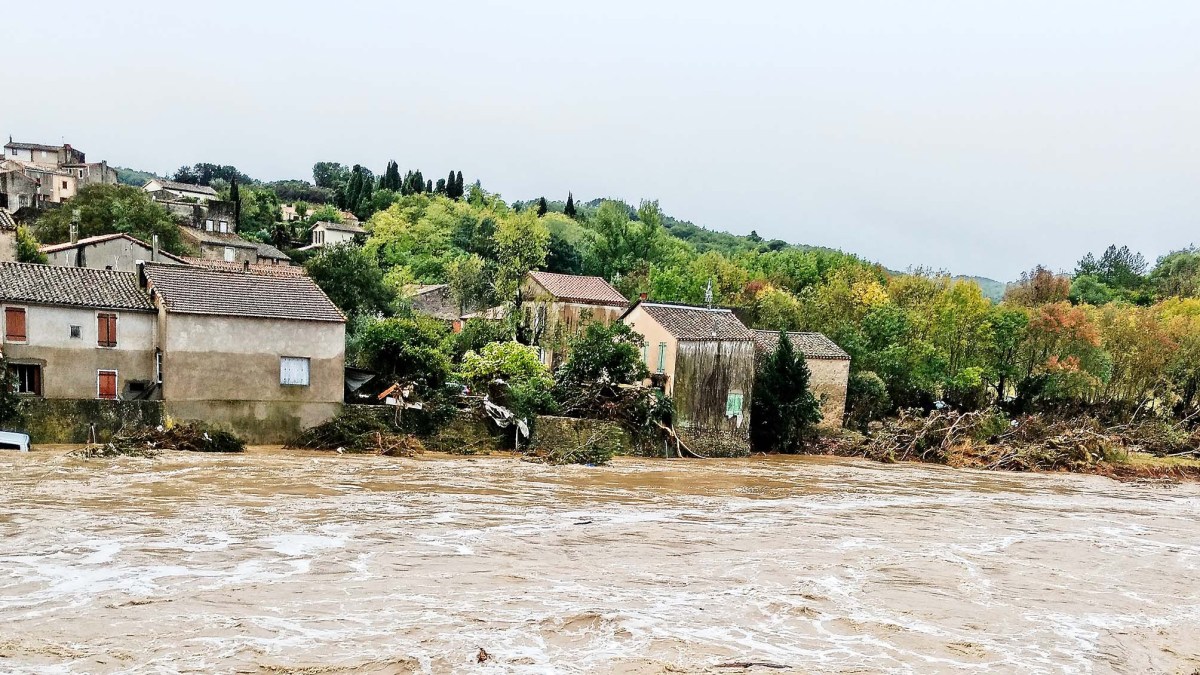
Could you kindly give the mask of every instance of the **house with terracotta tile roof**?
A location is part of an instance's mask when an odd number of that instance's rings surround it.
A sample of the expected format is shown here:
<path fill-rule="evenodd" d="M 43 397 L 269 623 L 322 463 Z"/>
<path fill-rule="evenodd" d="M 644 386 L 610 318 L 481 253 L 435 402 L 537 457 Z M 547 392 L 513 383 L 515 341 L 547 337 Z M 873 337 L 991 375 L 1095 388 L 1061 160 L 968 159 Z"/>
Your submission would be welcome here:
<path fill-rule="evenodd" d="M 161 413 L 180 420 L 196 420 L 235 432 L 254 442 L 284 442 L 303 429 L 335 416 L 343 401 L 345 318 L 312 280 L 303 275 L 268 275 L 216 270 L 181 264 L 144 262 L 134 272 L 66 266 L 0 263 L 0 349 L 16 374 L 18 394 L 34 399 L 117 400 L 161 401 Z"/>
<path fill-rule="evenodd" d="M 844 418 L 851 356 L 824 334 L 812 332 L 788 332 L 787 336 L 797 354 L 802 355 L 810 372 L 809 389 L 821 403 L 823 417 L 818 426 L 822 428 L 837 429 L 842 427 Z M 780 331 L 753 330 L 759 358 L 775 352 L 780 340 Z"/>
<path fill-rule="evenodd" d="M 42 246 L 39 250 L 47 256 L 48 264 L 56 266 L 83 267 L 131 272 L 135 271 L 137 261 L 158 262 L 169 262 L 179 264 L 186 264 L 184 259 L 161 250 L 155 244 L 146 242 L 124 233 L 110 233 L 58 244 Z"/>
<path fill-rule="evenodd" d="M 713 456 L 745 455 L 749 453 L 750 402 L 756 369 L 756 336 L 728 309 L 655 302 L 639 301 L 622 314 L 620 319 L 644 338 L 642 357 L 651 376 L 649 383 L 660 388 L 675 401 L 674 425 L 681 439 L 694 451 Z"/>
<path fill-rule="evenodd" d="M 607 326 L 616 321 L 629 306 L 629 301 L 614 287 L 601 277 L 561 274 L 542 271 L 530 271 L 523 280 L 519 292 L 519 305 L 522 323 L 533 343 L 539 346 L 543 363 L 552 369 L 557 367 L 566 359 L 569 341 L 583 330 L 589 322 L 599 322 Z"/>

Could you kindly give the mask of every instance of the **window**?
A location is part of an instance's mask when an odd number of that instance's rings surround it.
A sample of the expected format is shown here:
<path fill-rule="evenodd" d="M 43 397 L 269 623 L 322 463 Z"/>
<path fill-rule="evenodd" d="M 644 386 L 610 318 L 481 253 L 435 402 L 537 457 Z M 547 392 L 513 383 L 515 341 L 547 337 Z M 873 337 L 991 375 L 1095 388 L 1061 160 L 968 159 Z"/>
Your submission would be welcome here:
<path fill-rule="evenodd" d="M 309 386 L 310 364 L 310 359 L 303 357 L 281 357 L 280 370 L 280 382 L 282 385 L 301 386 Z"/>
<path fill-rule="evenodd" d="M 657 373 L 661 374 L 665 372 L 666 360 L 667 346 L 667 342 L 659 342 L 658 357 Z"/>
<path fill-rule="evenodd" d="M 229 229 L 228 228 L 228 221 L 219 221 L 219 233 L 228 233 Z"/>
<path fill-rule="evenodd" d="M 17 307 L 6 307 L 4 311 L 5 321 L 5 340 L 9 342 L 27 342 L 26 319 L 26 312 L 25 308 Z"/>
<path fill-rule="evenodd" d="M 98 398 L 102 399 L 113 400 L 117 399 L 117 389 L 118 371 L 112 370 L 100 370 L 98 373 Z"/>
<path fill-rule="evenodd" d="M 10 368 L 15 379 L 15 393 L 25 395 L 38 396 L 42 396 L 42 374 L 40 365 L 32 364 L 11 364 Z"/>
<path fill-rule="evenodd" d="M 211 232 L 214 228 L 214 221 L 210 219 L 205 219 L 205 230 Z"/>
<path fill-rule="evenodd" d="M 77 325 L 70 325 L 70 338 L 75 339 L 81 339 L 81 326 Z"/>
<path fill-rule="evenodd" d="M 63 180 L 62 183 L 62 189 L 65 190 L 67 189 L 68 185 L 67 181 Z"/>
<path fill-rule="evenodd" d="M 649 356 L 649 348 L 648 343 L 643 342 L 641 350 L 641 355 L 643 363 L 644 363 L 648 369 L 650 367 Z"/>
<path fill-rule="evenodd" d="M 234 262 L 236 257 L 236 251 L 231 247 L 225 247 L 224 252 L 224 262 Z"/>
<path fill-rule="evenodd" d="M 727 393 L 726 410 L 726 417 L 734 417 L 742 415 L 743 401 L 743 394 L 740 392 L 731 392 Z"/>
<path fill-rule="evenodd" d="M 97 313 L 97 329 L 98 339 L 97 343 L 99 347 L 114 348 L 117 346 L 117 314 L 111 313 Z"/>
<path fill-rule="evenodd" d="M 155 358 L 155 369 L 156 377 L 155 381 L 160 384 L 163 382 L 163 353 L 160 349 L 156 349 Z"/>

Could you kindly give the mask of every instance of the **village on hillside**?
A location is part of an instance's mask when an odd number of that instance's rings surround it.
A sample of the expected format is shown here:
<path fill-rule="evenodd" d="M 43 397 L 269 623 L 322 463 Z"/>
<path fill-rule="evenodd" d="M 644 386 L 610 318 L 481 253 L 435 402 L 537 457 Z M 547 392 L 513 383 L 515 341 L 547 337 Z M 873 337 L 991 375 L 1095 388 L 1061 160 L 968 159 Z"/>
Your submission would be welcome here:
<path fill-rule="evenodd" d="M 995 298 L 974 279 L 920 269 L 897 273 L 845 252 L 713 231 L 669 217 L 652 201 L 634 207 L 615 200 L 507 202 L 455 171 L 435 181 L 390 161 L 380 176 L 361 166 L 319 161 L 308 180 L 256 181 L 231 166 L 196 164 L 164 177 L 92 161 L 75 146 L 8 141 L 0 162 L 0 304 L 2 311 L 0 430 L 40 443 L 166 442 L 146 431 L 183 425 L 208 438 L 219 432 L 253 444 L 374 452 L 519 450 L 556 462 L 601 463 L 618 453 L 674 457 L 728 457 L 760 452 L 814 452 L 1020 470 L 1176 471 L 1176 466 L 1130 469 L 1129 453 L 1195 454 L 1200 438 L 1195 411 L 1200 399 L 1200 252 L 1190 247 L 1162 256 L 1154 267 L 1124 246 L 1085 256 L 1072 275 L 1036 266 Z"/>
<path fill-rule="evenodd" d="M 283 444 L 338 417 L 346 404 L 428 412 L 436 385 L 421 388 L 429 374 L 346 361 L 348 308 L 340 308 L 281 247 L 241 236 L 238 205 L 209 186 L 152 178 L 141 187 L 149 202 L 169 213 L 182 246 L 169 251 L 156 233 L 147 240 L 119 231 L 82 237 L 79 210 L 69 216 L 66 241 L 38 244 L 35 263 L 19 251 L 27 228 L 50 210 L 72 211 L 77 194 L 93 185 L 117 185 L 117 173 L 104 162 L 89 163 L 76 148 L 9 141 L 0 164 L 0 302 L 3 312 L 2 352 L 25 423 L 7 426 L 29 432 L 34 443 L 98 441 L 134 425 L 158 427 L 168 420 L 196 423 L 261 444 Z M 607 278 L 551 272 L 531 267 L 521 273 L 513 296 L 494 306 L 479 306 L 446 283 L 404 285 L 406 312 L 444 326 L 447 335 L 504 333 L 486 325 L 512 327 L 508 339 L 478 340 L 472 348 L 483 355 L 494 345 L 511 342 L 528 351 L 548 376 L 563 367 L 590 327 L 627 326 L 625 333 L 607 333 L 636 346 L 637 373 L 621 379 L 599 369 L 577 387 L 596 396 L 591 404 L 628 399 L 627 387 L 671 401 L 669 414 L 658 416 L 650 453 L 737 456 L 751 452 L 751 404 L 758 364 L 778 347 L 780 330 L 752 330 L 731 310 L 712 303 L 692 304 L 626 298 Z M 790 332 L 787 337 L 811 372 L 811 399 L 821 405 L 813 426 L 841 428 L 851 357 L 819 332 Z M 537 424 L 529 408 L 511 412 L 514 397 L 490 389 L 521 377 L 500 369 L 460 389 L 459 416 L 482 409 L 499 437 L 510 420 L 526 431 L 511 434 L 517 448 Z M 338 211 L 339 219 L 313 221 L 296 251 L 309 254 L 337 246 L 361 248 L 368 233 L 352 212 Z M 310 218 L 314 208 L 284 204 L 276 213 L 279 224 Z M 623 389 L 605 396 L 594 389 L 606 384 Z"/>

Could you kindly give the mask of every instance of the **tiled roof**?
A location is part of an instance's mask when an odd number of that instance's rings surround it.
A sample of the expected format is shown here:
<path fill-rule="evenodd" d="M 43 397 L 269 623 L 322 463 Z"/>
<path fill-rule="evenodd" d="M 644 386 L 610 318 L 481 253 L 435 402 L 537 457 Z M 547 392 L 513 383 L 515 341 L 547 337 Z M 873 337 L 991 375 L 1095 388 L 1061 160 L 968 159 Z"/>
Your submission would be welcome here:
<path fill-rule="evenodd" d="M 154 307 L 148 293 L 139 286 L 136 273 L 96 269 L 15 263 L 0 263 L 0 300 L 49 305 L 142 311 L 153 311 Z"/>
<path fill-rule="evenodd" d="M 319 221 L 313 225 L 312 229 L 319 227 L 323 227 L 327 230 L 337 231 L 355 234 L 365 234 L 367 231 L 355 224 L 345 223 L 337 223 L 330 221 Z"/>
<path fill-rule="evenodd" d="M 828 337 L 821 333 L 809 332 L 788 332 L 787 334 L 795 349 L 810 359 L 850 360 L 850 356 Z M 779 342 L 779 331 L 761 330 L 755 330 L 755 339 L 759 347 L 766 352 L 774 352 Z"/>
<path fill-rule="evenodd" d="M 194 257 L 185 257 L 184 261 L 188 264 L 197 267 L 218 271 L 287 277 L 304 276 L 306 273 L 304 268 L 300 266 L 277 264 L 252 264 L 248 266 L 244 263 L 232 262 Z"/>
<path fill-rule="evenodd" d="M 4 145 L 5 148 L 11 148 L 33 150 L 43 150 L 53 152 L 58 152 L 65 146 L 56 146 L 32 143 L 14 142 L 10 142 Z"/>
<path fill-rule="evenodd" d="M 754 339 L 754 333 L 738 320 L 731 310 L 672 304 L 643 302 L 636 305 L 657 322 L 675 338 L 681 340 L 705 340 L 748 341 Z"/>
<path fill-rule="evenodd" d="M 175 191 L 185 191 L 195 193 L 217 196 L 217 191 L 210 186 L 177 182 L 164 179 L 153 179 L 147 183 L 151 182 L 157 182 L 162 185 L 164 189 Z"/>
<path fill-rule="evenodd" d="M 629 301 L 616 289 L 602 278 L 593 276 L 580 276 L 537 271 L 529 272 L 531 278 L 547 290 L 552 296 L 561 301 L 619 306 L 624 307 L 629 305 Z"/>
<path fill-rule="evenodd" d="M 312 280 L 305 276 L 271 276 L 211 270 L 194 267 L 154 264 L 146 264 L 144 273 L 152 289 L 157 292 L 169 313 L 192 314 L 331 322 L 345 322 L 344 316 Z"/>
<path fill-rule="evenodd" d="M 258 257 L 291 261 L 290 257 L 277 248 L 270 244 L 266 243 L 255 243 L 258 251 Z"/>
<path fill-rule="evenodd" d="M 0 231 L 11 230 L 15 230 L 17 226 L 11 214 L 10 214 L 4 209 L 0 208 Z"/>
<path fill-rule="evenodd" d="M 416 285 L 406 286 L 405 290 L 412 293 L 415 296 L 423 295 L 427 293 L 433 292 L 447 287 L 447 284 L 430 284 L 428 285 Z"/>
<path fill-rule="evenodd" d="M 258 249 L 257 244 L 244 239 L 235 233 L 228 233 L 212 232 L 188 226 L 180 226 L 181 233 L 201 244 Z"/>
<path fill-rule="evenodd" d="M 125 233 L 112 233 L 79 239 L 76 243 L 67 242 L 39 247 L 42 253 L 53 253 L 105 242 L 117 239 L 125 239 L 143 246 L 148 249 L 153 249 L 152 245 Z M 160 249 L 159 254 L 164 257 L 179 263 L 185 263 L 184 259 L 169 253 Z"/>

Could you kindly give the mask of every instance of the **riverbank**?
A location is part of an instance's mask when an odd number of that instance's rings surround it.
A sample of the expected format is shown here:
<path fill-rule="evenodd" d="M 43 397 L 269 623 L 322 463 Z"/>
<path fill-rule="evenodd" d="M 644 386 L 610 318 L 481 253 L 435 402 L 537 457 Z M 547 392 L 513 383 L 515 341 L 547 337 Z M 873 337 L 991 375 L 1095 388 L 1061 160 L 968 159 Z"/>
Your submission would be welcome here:
<path fill-rule="evenodd" d="M 892 465 L 824 456 L 767 456 L 709 461 L 618 458 L 608 467 L 549 466 L 509 456 L 397 458 L 255 447 L 236 455 L 171 452 L 155 458 L 76 459 L 62 447 L 0 455 L 6 486 L 0 498 L 0 623 L 0 671 L 19 673 L 285 672 L 412 673 L 716 673 L 732 662 L 775 663 L 803 673 L 890 672 L 1193 672 L 1200 664 L 1192 636 L 1200 630 L 1200 595 L 1194 587 L 1200 551 L 1200 485 L 1180 484 L 1150 490 L 1092 476 L 973 471 L 910 463 Z M 479 648 L 491 656 L 481 670 Z"/>

